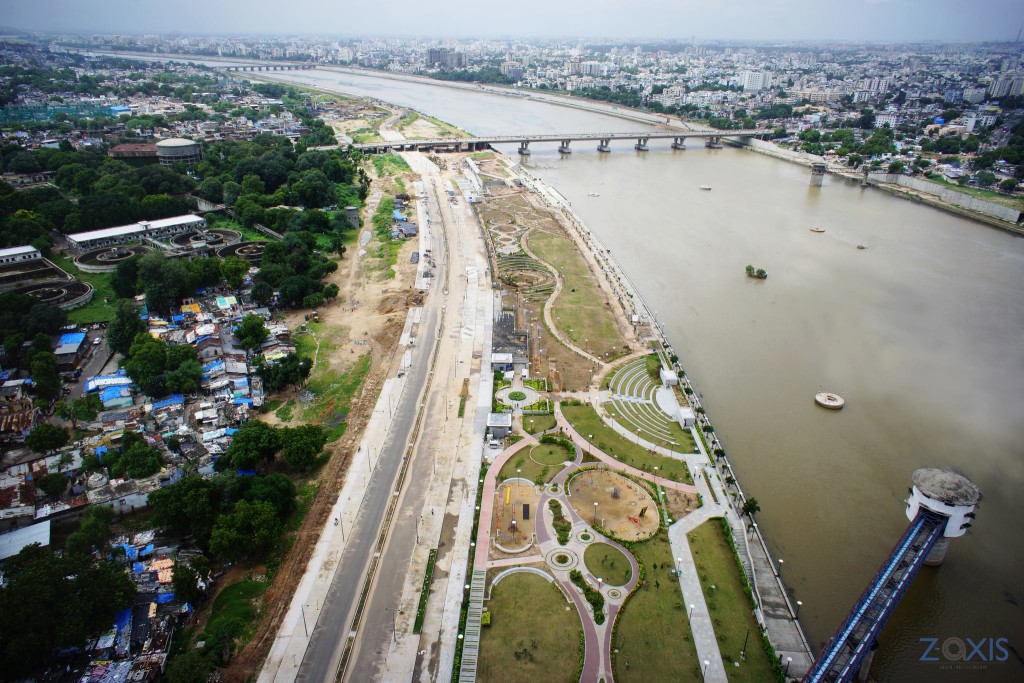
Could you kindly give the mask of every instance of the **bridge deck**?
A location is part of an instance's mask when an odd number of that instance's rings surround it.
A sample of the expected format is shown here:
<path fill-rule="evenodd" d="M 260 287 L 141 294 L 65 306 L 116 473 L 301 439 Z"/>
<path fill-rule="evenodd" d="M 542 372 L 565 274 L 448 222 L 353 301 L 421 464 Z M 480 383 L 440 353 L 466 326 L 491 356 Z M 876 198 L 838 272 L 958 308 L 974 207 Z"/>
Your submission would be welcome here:
<path fill-rule="evenodd" d="M 468 145 L 517 144 L 538 142 L 637 140 L 736 137 L 762 137 L 772 135 L 773 131 L 766 129 L 744 129 L 738 130 L 682 131 L 669 132 L 659 131 L 648 131 L 625 133 L 569 133 L 535 134 L 461 138 L 392 141 L 354 144 L 353 148 L 363 150 L 373 150 L 389 148 L 398 149 L 411 149 Z"/>
<path fill-rule="evenodd" d="M 855 604 L 837 632 L 823 650 L 804 679 L 804 683 L 844 683 L 851 680 L 857 672 L 864 657 L 870 650 L 876 638 L 934 545 L 941 536 L 947 520 L 943 517 L 923 512 L 914 519 L 872 581 Z"/>

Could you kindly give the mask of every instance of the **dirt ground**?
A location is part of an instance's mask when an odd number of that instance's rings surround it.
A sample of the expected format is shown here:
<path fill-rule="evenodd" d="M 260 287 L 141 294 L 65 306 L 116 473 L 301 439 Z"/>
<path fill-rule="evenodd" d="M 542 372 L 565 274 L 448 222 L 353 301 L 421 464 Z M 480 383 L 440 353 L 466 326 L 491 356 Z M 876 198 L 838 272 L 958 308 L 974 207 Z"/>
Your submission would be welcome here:
<path fill-rule="evenodd" d="M 617 536 L 630 542 L 650 537 L 659 527 L 658 508 L 651 496 L 636 483 L 616 473 L 601 469 L 583 471 L 569 481 L 569 502 L 587 523 L 593 523 L 595 515 L 594 503 L 598 502 L 597 513 L 598 522 Z"/>
<path fill-rule="evenodd" d="M 510 480 L 498 486 L 493 500 L 494 512 L 493 518 L 495 526 L 491 531 L 494 539 L 504 547 L 513 550 L 524 548 L 531 543 L 536 526 L 539 498 L 536 487 L 532 484 Z M 529 519 L 524 519 L 523 504 L 529 505 Z M 508 495 L 508 504 L 505 503 Z"/>
<path fill-rule="evenodd" d="M 669 514 L 672 519 L 678 519 L 698 508 L 698 495 L 669 489 L 664 489 Z"/>
<path fill-rule="evenodd" d="M 363 354 L 372 353 L 371 368 L 360 395 L 354 398 L 346 418 L 347 430 L 341 439 L 328 445 L 331 456 L 319 474 L 319 488 L 311 506 L 262 601 L 261 620 L 254 636 L 222 672 L 222 679 L 230 683 L 241 683 L 251 679 L 267 655 L 339 492 L 344 483 L 350 461 L 370 415 L 384 379 L 388 376 L 408 308 L 421 302 L 420 296 L 412 287 L 415 275 L 414 267 L 409 262 L 408 253 L 416 247 L 412 241 L 404 246 L 395 266 L 396 278 L 382 279 L 382 271 L 367 268 L 366 258 L 357 257 L 358 246 L 352 245 L 336 271 L 325 281 L 337 284 L 341 292 L 335 300 L 319 309 L 323 329 L 331 331 L 330 349 L 321 354 L 317 363 L 327 362 L 333 371 L 343 372 Z M 284 314 L 287 323 L 293 330 L 303 322 L 306 311 L 299 310 Z M 278 421 L 271 412 L 260 417 L 271 423 Z M 367 210 L 363 215 L 365 225 L 373 225 Z M 296 397 L 293 391 L 279 396 L 285 400 Z"/>

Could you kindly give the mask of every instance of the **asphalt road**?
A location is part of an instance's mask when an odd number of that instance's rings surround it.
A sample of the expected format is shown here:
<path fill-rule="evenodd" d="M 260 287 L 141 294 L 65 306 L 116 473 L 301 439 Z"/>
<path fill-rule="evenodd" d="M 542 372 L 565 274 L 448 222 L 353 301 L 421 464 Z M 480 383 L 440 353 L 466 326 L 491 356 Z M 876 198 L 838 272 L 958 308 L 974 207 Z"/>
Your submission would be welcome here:
<path fill-rule="evenodd" d="M 395 490 L 396 480 L 415 421 L 417 407 L 427 380 L 430 358 L 436 338 L 442 298 L 434 291 L 426 298 L 415 345 L 412 350 L 412 366 L 407 372 L 407 387 L 394 407 L 395 415 L 385 443 L 378 445 L 376 457 L 382 458 L 371 475 L 363 505 L 347 534 L 347 544 L 316 624 L 306 623 L 312 629 L 310 641 L 295 680 L 320 683 L 334 679 L 349 633 L 365 575 L 374 553 L 386 509 Z M 377 570 L 377 584 L 371 592 L 360 629 L 363 642 L 377 643 L 386 651 L 392 620 L 388 614 L 374 612 L 382 595 L 397 605 L 405 575 L 382 563 Z M 415 519 L 407 520 L 397 513 L 385 549 L 415 544 Z M 442 240 L 435 240 L 432 247 L 436 260 L 435 282 L 442 282 L 447 264 Z M 422 496 L 426 482 L 423 477 L 408 476 L 408 494 Z M 380 634 L 382 617 L 389 628 Z M 363 452 L 352 464 L 359 468 Z"/>

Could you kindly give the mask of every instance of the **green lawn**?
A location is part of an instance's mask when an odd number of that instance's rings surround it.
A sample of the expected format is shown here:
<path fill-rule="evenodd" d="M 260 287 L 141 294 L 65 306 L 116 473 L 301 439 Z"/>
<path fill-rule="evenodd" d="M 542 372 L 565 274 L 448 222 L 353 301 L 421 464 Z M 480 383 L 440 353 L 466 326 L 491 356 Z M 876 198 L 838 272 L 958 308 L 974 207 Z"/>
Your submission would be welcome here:
<path fill-rule="evenodd" d="M 679 585 L 670 572 L 674 562 L 666 531 L 660 530 L 652 539 L 633 545 L 634 556 L 645 568 L 645 580 L 626 603 L 616 622 L 612 645 L 619 650 L 615 660 L 615 680 L 624 683 L 632 682 L 645 683 L 652 681 L 700 681 L 700 667 Z"/>
<path fill-rule="evenodd" d="M 729 681 L 760 682 L 774 681 L 770 660 L 763 648 L 758 624 L 753 614 L 753 607 L 743 588 L 740 571 L 734 557 L 732 547 L 722 526 L 721 518 L 713 518 L 688 534 L 688 539 L 700 577 L 705 598 L 714 621 L 714 626 L 724 662 L 729 672 Z M 744 661 L 735 666 L 748 629 L 750 633 Z"/>
<path fill-rule="evenodd" d="M 632 574 L 631 566 L 627 558 L 616 548 L 606 543 L 592 543 L 586 548 L 584 559 L 587 569 L 594 575 L 602 578 L 605 584 L 615 586 L 622 586 L 630 581 Z"/>
<path fill-rule="evenodd" d="M 598 448 L 619 460 L 636 468 L 653 474 L 655 465 L 659 468 L 657 474 L 677 482 L 693 483 L 685 462 L 652 453 L 633 442 L 627 440 L 603 423 L 592 406 L 568 406 L 562 405 L 562 413 L 570 423 L 584 438 L 593 435 L 593 442 Z"/>
<path fill-rule="evenodd" d="M 228 628 L 228 624 L 241 622 L 242 629 L 236 651 L 240 649 L 248 640 L 254 632 L 258 621 L 258 614 L 252 602 L 262 596 L 268 586 L 267 582 L 244 580 L 226 587 L 219 593 L 213 603 L 210 616 L 205 627 L 205 634 L 212 634 L 223 628 Z"/>
<path fill-rule="evenodd" d="M 371 365 L 371 354 L 366 353 L 344 372 L 337 372 L 322 362 L 314 370 L 305 386 L 313 395 L 313 400 L 301 410 L 300 417 L 302 421 L 323 425 L 328 431 L 329 442 L 340 438 L 344 433 L 346 426 L 345 419 L 350 407 L 352 399 L 360 393 Z M 321 341 L 321 352 L 324 347 Z"/>
<path fill-rule="evenodd" d="M 523 415 L 523 423 L 525 431 L 530 434 L 534 434 L 546 431 L 555 427 L 557 423 L 553 415 Z"/>
<path fill-rule="evenodd" d="M 371 161 L 379 177 L 385 177 L 395 175 L 406 172 L 411 172 L 411 169 L 406 161 L 400 155 L 393 153 L 386 153 L 372 156 Z"/>
<path fill-rule="evenodd" d="M 533 683 L 563 683 L 574 678 L 580 658 L 581 626 L 577 613 L 558 588 L 536 575 L 521 573 L 504 578 L 494 589 L 492 596 L 485 604 L 491 615 L 491 625 L 482 627 L 477 679 L 483 683 L 496 683 L 508 681 L 529 681 Z"/>
<path fill-rule="evenodd" d="M 563 288 L 553 303 L 552 314 L 556 325 L 574 344 L 595 355 L 610 360 L 624 355 L 628 350 L 622 337 L 615 326 L 611 308 L 605 305 L 606 297 L 590 273 L 587 263 L 573 242 L 565 234 L 534 230 L 528 234 L 528 243 L 533 252 L 562 275 Z"/>
<path fill-rule="evenodd" d="M 71 275 L 84 282 L 91 284 L 94 288 L 93 299 L 88 305 L 68 312 L 68 321 L 77 324 L 88 324 L 98 322 L 106 322 L 113 319 L 115 311 L 115 304 L 117 297 L 111 286 L 111 273 L 87 273 L 78 269 L 74 264 L 71 258 L 65 257 L 51 258 L 54 263 Z M 110 304 L 104 303 L 104 297 L 110 297 Z"/>
<path fill-rule="evenodd" d="M 502 467 L 498 477 L 499 481 L 519 476 L 535 482 L 539 479 L 543 482 L 548 481 L 561 471 L 563 462 L 572 459 L 572 455 L 559 445 L 551 444 L 543 444 L 529 449 L 525 449 L 514 456 Z M 522 471 L 517 474 L 517 469 Z"/>

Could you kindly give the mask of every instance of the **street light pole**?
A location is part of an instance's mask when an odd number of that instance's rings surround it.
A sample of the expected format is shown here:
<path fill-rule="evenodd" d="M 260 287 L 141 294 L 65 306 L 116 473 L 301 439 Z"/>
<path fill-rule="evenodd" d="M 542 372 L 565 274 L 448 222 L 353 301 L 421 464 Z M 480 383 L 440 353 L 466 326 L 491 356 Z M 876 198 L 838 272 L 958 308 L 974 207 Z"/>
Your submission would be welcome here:
<path fill-rule="evenodd" d="M 599 503 L 595 501 L 594 504 L 594 526 L 596 529 L 597 523 L 597 515 L 598 507 Z"/>
<path fill-rule="evenodd" d="M 797 600 L 796 603 L 797 608 L 794 617 L 794 619 L 798 618 L 799 616 L 800 609 L 802 605 L 802 601 Z"/>
<path fill-rule="evenodd" d="M 706 674 L 708 667 L 710 663 L 709 660 L 704 660 L 703 663 L 702 679 L 706 679 Z"/>
<path fill-rule="evenodd" d="M 689 610 L 688 619 L 692 621 L 692 613 L 695 606 L 692 602 L 689 606 Z"/>

